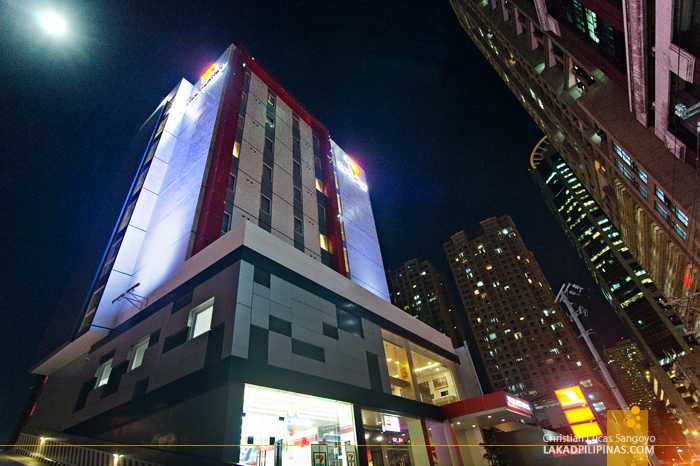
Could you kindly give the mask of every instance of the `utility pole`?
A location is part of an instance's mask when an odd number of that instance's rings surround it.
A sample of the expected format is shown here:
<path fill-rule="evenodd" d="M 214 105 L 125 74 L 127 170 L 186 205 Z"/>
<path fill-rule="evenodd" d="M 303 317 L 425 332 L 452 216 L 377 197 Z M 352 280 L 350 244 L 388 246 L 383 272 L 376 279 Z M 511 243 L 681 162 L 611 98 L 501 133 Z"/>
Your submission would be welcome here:
<path fill-rule="evenodd" d="M 570 292 L 578 294 L 583 288 L 575 284 L 568 283 L 563 285 L 558 294 L 555 302 L 563 302 L 569 310 L 570 317 L 576 324 L 590 350 L 594 357 L 596 362 L 621 410 L 626 410 L 628 406 L 616 385 L 603 361 L 600 357 L 589 336 L 592 330 L 585 330 L 580 320 L 579 315 L 588 315 L 588 311 L 580 305 L 576 311 L 568 298 L 568 294 L 570 289 L 576 290 Z"/>

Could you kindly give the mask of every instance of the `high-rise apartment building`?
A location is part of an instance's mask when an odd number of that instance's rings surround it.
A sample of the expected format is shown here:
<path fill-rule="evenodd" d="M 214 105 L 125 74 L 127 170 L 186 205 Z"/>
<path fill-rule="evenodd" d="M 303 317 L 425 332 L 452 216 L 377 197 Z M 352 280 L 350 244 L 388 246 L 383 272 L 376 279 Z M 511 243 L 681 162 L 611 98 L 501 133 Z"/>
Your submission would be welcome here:
<path fill-rule="evenodd" d="M 76 309 L 76 330 L 70 339 L 38 362 L 32 372 L 46 376 L 16 444 L 17 451 L 75 466 L 140 464 L 144 466 L 197 464 L 310 465 L 313 453 L 325 458 L 320 464 L 458 465 L 457 442 L 468 465 L 481 463 L 480 451 L 467 448 L 483 441 L 480 428 L 510 423 L 530 426 L 532 411 L 527 403 L 503 392 L 481 396 L 466 348 L 455 349 L 448 337 L 391 305 L 369 199 L 367 178 L 361 168 L 330 139 L 328 131 L 243 48 L 231 46 L 194 85 L 183 79 L 145 123 L 137 140 L 141 163 L 83 309 Z"/>
<path fill-rule="evenodd" d="M 659 399 L 672 404 L 680 414 L 684 413 L 692 417 L 680 416 L 682 422 L 692 421 L 691 431 L 700 428 L 697 418 L 700 412 L 694 401 L 677 388 L 679 384 L 672 374 L 673 360 L 689 353 L 699 345 L 696 337 L 684 331 L 682 320 L 672 307 L 663 305 L 663 296 L 650 276 L 633 257 L 620 232 L 564 160 L 544 137 L 531 154 L 531 175 L 553 215 L 562 227 L 618 316 L 633 337 L 636 350 L 646 361 L 645 377 L 652 379 Z"/>
<path fill-rule="evenodd" d="M 634 404 L 648 411 L 656 398 L 652 386 L 647 379 L 647 359 L 641 349 L 633 340 L 628 339 L 619 341 L 611 348 L 604 350 L 604 360 L 616 378 L 618 385 L 629 405 Z"/>
<path fill-rule="evenodd" d="M 475 335 L 481 357 L 486 366 L 490 383 L 494 390 L 504 390 L 532 400 L 553 395 L 553 391 L 571 385 L 593 386 L 596 382 L 586 360 L 590 357 L 583 353 L 564 313 L 555 302 L 555 297 L 531 252 L 527 249 L 510 217 L 502 216 L 481 221 L 482 231 L 469 235 L 464 232 L 456 233 L 444 246 L 470 325 Z M 605 409 L 599 398 L 592 405 L 598 410 Z"/>
<path fill-rule="evenodd" d="M 644 2 L 640 0 L 613 2 L 565 0 L 450 0 L 464 29 L 550 140 L 573 173 L 618 230 L 629 251 L 667 300 L 686 297 L 700 290 L 696 276 L 700 266 L 700 236 L 698 232 L 697 124 L 700 116 L 696 106 L 700 100 L 700 44 L 698 34 L 700 5 L 692 1 Z M 676 313 L 688 331 L 697 332 L 700 323 L 697 303 L 684 299 L 675 304 Z"/>
<path fill-rule="evenodd" d="M 461 347 L 465 341 L 461 326 L 444 275 L 437 270 L 431 262 L 414 259 L 405 263 L 403 267 L 386 272 L 388 287 L 392 304 L 410 314 L 425 323 L 450 337 L 455 347 Z"/>

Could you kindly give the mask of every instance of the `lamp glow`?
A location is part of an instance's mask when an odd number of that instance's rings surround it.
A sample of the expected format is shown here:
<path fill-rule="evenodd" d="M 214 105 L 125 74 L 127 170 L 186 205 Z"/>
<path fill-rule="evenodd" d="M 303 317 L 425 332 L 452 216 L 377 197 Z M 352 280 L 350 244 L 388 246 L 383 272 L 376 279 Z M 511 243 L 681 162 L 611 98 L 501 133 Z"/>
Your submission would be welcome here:
<path fill-rule="evenodd" d="M 42 27 L 50 34 L 54 36 L 61 36 L 65 34 L 67 29 L 67 25 L 64 18 L 53 12 L 46 12 L 41 15 L 40 20 Z"/>

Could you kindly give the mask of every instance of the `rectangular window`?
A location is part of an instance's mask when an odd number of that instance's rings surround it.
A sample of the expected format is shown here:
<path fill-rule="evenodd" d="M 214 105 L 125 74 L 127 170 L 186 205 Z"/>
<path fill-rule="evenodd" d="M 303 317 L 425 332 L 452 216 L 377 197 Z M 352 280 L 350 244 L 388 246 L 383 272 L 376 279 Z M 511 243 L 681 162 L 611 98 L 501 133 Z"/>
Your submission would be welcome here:
<path fill-rule="evenodd" d="M 213 311 L 213 305 L 214 299 L 212 298 L 203 304 L 197 307 L 190 312 L 188 327 L 190 328 L 188 341 L 189 340 L 193 339 L 210 330 Z"/>
<path fill-rule="evenodd" d="M 295 234 L 303 235 L 303 221 L 298 218 L 294 217 L 294 230 Z"/>
<path fill-rule="evenodd" d="M 320 234 L 320 245 L 321 249 L 328 251 L 328 240 L 326 236 L 322 234 Z"/>
<path fill-rule="evenodd" d="M 240 152 L 240 145 L 237 141 L 236 143 L 235 141 L 233 151 L 233 156 L 237 158 L 239 158 Z"/>
<path fill-rule="evenodd" d="M 235 184 L 236 178 L 235 180 L 235 175 L 231 174 L 230 173 L 228 187 L 228 191 L 235 192 Z"/>
<path fill-rule="evenodd" d="M 221 234 L 222 235 L 230 231 L 231 227 L 231 216 L 229 213 L 225 212 L 224 211 L 222 223 Z"/>
<path fill-rule="evenodd" d="M 294 188 L 294 200 L 300 202 L 302 202 L 302 193 L 300 189 L 295 187 Z"/>
<path fill-rule="evenodd" d="M 274 151 L 274 145 L 273 141 L 268 138 L 265 138 L 264 149 L 264 153 L 273 153 Z"/>
<path fill-rule="evenodd" d="M 274 107 L 276 103 L 276 99 L 274 95 L 268 93 L 267 101 L 269 105 L 270 105 Z"/>
<path fill-rule="evenodd" d="M 664 219 L 668 219 L 668 213 L 662 208 L 658 202 L 655 202 L 655 207 L 656 209 L 661 215 Z"/>
<path fill-rule="evenodd" d="M 301 164 L 298 162 L 294 161 L 293 168 L 293 176 L 301 176 Z"/>
<path fill-rule="evenodd" d="M 336 308 L 336 313 L 338 328 L 349 333 L 363 338 L 363 332 L 362 325 L 360 317 L 339 307 Z"/>
<path fill-rule="evenodd" d="M 262 175 L 264 180 L 272 181 L 272 168 L 266 164 L 263 164 L 263 166 Z"/>
<path fill-rule="evenodd" d="M 323 193 L 323 182 L 318 179 L 315 180 L 316 186 L 316 188 L 319 192 Z"/>
<path fill-rule="evenodd" d="M 665 196 L 662 190 L 657 186 L 655 188 L 655 192 L 656 196 L 664 202 L 665 202 Z"/>
<path fill-rule="evenodd" d="M 681 210 L 676 207 L 674 207 L 674 211 L 676 215 L 683 225 L 688 226 L 688 218 Z"/>
<path fill-rule="evenodd" d="M 275 127 L 275 123 L 274 118 L 273 119 L 270 115 L 266 115 L 266 119 L 265 124 L 267 129 L 268 128 L 272 129 Z"/>
<path fill-rule="evenodd" d="M 132 349 L 131 355 L 130 370 L 136 369 L 141 366 L 145 352 L 149 345 L 150 335 L 141 339 Z"/>
<path fill-rule="evenodd" d="M 673 221 L 672 225 L 674 229 L 679 235 L 684 240 L 686 240 L 686 233 L 679 225 L 674 222 Z"/>
<path fill-rule="evenodd" d="M 120 231 L 127 226 L 129 222 L 134 209 L 135 208 L 136 200 L 134 200 L 127 208 L 117 230 L 118 233 Z"/>
<path fill-rule="evenodd" d="M 271 200 L 264 196 L 261 196 L 260 210 L 268 214 L 272 213 L 271 212 Z"/>
<path fill-rule="evenodd" d="M 113 358 L 100 365 L 96 374 L 97 381 L 96 382 L 95 388 L 97 388 L 108 383 L 112 368 Z"/>
<path fill-rule="evenodd" d="M 243 130 L 244 124 L 244 117 L 240 115 L 239 114 L 238 121 L 238 129 Z"/>

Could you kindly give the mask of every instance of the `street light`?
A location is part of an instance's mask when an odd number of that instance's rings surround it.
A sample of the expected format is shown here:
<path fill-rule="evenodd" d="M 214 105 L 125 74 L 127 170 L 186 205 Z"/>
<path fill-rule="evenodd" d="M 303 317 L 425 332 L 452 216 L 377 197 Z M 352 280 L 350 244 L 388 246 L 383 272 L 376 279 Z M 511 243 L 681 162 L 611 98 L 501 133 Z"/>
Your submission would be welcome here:
<path fill-rule="evenodd" d="M 67 25 L 65 19 L 59 15 L 53 12 L 44 12 L 40 17 L 40 22 L 45 31 L 54 36 L 59 37 L 65 35 L 67 29 Z"/>

